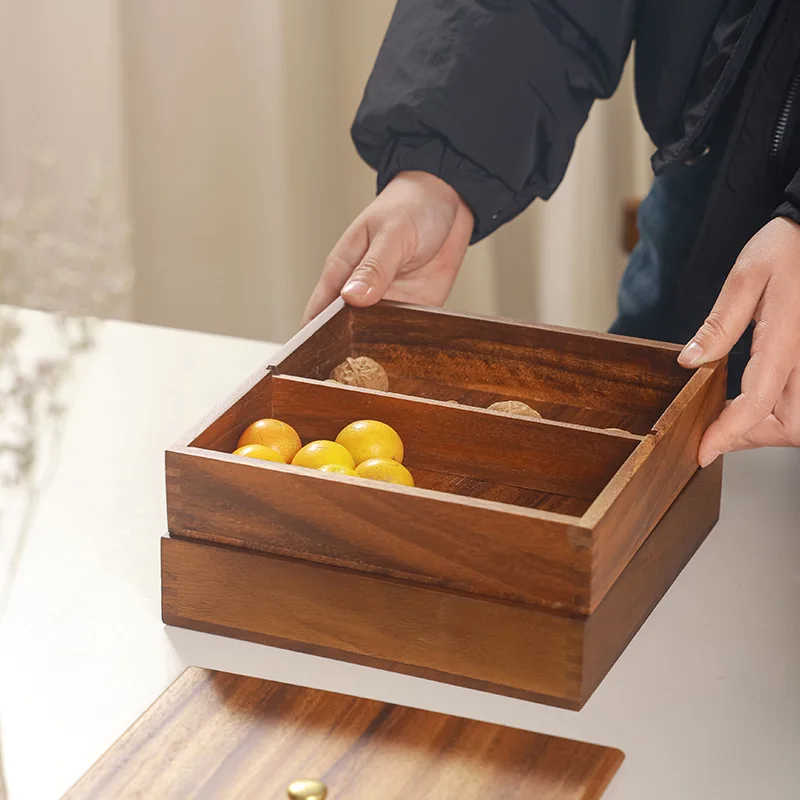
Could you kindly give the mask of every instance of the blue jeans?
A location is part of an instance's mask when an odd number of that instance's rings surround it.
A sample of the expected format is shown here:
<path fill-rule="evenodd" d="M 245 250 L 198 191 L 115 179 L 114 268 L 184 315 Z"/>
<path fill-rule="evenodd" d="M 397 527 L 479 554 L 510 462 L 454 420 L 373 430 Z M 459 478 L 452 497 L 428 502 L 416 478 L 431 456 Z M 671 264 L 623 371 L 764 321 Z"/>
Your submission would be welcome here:
<path fill-rule="evenodd" d="M 701 325 L 710 308 L 704 312 L 689 308 L 678 296 L 679 273 L 686 262 L 703 219 L 706 203 L 719 167 L 723 148 L 719 148 L 717 152 L 713 151 L 693 166 L 679 165 L 654 180 L 650 192 L 642 202 L 638 211 L 639 242 L 632 253 L 618 291 L 618 316 L 610 329 L 612 333 L 681 344 L 686 343 Z M 733 397 L 740 392 L 741 374 L 749 357 L 750 337 L 749 331 L 735 347 L 729 359 L 729 377 L 728 396 Z"/>

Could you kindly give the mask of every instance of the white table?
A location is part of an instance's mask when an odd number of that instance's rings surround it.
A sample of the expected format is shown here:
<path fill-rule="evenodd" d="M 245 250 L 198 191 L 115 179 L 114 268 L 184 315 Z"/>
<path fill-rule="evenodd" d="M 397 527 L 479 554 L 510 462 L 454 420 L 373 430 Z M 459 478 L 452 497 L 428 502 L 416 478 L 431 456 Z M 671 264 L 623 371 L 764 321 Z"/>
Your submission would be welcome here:
<path fill-rule="evenodd" d="M 272 345 L 121 323 L 101 323 L 97 345 L 76 370 L 61 452 L 51 483 L 41 496 L 0 637 L 0 716 L 10 800 L 46 800 L 60 796 L 187 665 L 196 665 L 357 695 L 620 747 L 628 756 L 607 794 L 609 800 L 743 799 L 794 800 L 800 796 L 800 451 L 756 451 L 727 458 L 722 520 L 643 627 L 583 711 L 576 713 L 252 644 L 162 626 L 159 616 L 159 538 L 165 530 L 163 450 L 268 357 Z M 37 352 L 47 317 L 25 311 L 28 354 Z"/>

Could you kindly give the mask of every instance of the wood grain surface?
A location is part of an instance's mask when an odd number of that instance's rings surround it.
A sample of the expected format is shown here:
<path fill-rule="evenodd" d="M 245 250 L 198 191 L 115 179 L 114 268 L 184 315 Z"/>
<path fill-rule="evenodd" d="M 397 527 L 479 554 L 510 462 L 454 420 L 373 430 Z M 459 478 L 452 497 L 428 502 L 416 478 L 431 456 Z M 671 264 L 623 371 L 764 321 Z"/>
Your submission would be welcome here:
<path fill-rule="evenodd" d="M 279 351 L 270 359 L 269 365 L 272 370 L 319 380 L 324 380 L 328 378 L 333 368 L 352 354 L 352 310 L 338 297 L 331 305 L 298 333 Z"/>
<path fill-rule="evenodd" d="M 485 407 L 499 400 L 521 400 L 534 406 L 548 419 L 600 428 L 618 428 L 644 436 L 690 377 L 676 363 L 679 346 L 561 328 L 492 319 L 384 301 L 369 309 L 351 309 L 338 300 L 269 362 L 277 374 L 323 379 L 344 356 L 369 356 L 380 362 L 390 375 L 390 392 L 442 401 L 455 400 L 473 407 Z"/>
<path fill-rule="evenodd" d="M 329 800 L 500 800 L 598 800 L 625 758 L 617 749 L 351 697 L 229 674 L 189 668 L 66 795 L 66 800 L 157 798 L 161 800 L 280 800 L 286 797 L 286 787 L 295 780 L 312 777 L 325 781 Z"/>
<path fill-rule="evenodd" d="M 187 449 L 166 453 L 167 508 L 168 530 L 172 535 L 189 537 L 414 581 L 426 585 L 573 610 L 588 608 L 591 577 L 591 529 L 581 526 L 578 518 L 437 492 L 378 484 L 373 488 L 358 480 L 262 462 L 252 463 L 223 454 Z"/>
<path fill-rule="evenodd" d="M 433 472 L 415 467 L 413 471 L 414 479 L 417 487 L 433 491 L 438 491 L 500 503 L 513 505 L 576 517 L 580 517 L 590 507 L 591 501 L 583 498 L 544 492 L 496 483 L 491 481 L 438 472 Z"/>
<path fill-rule="evenodd" d="M 648 538 L 592 616 L 572 615 L 537 606 L 498 601 L 350 570 L 259 554 L 250 550 L 213 545 L 194 540 L 167 537 L 162 540 L 162 612 L 165 623 L 221 634 L 574 709 L 583 705 L 718 519 L 722 466 L 718 464 L 697 473 Z"/>
<path fill-rule="evenodd" d="M 646 416 L 654 423 L 690 377 L 675 361 L 680 350 L 677 346 L 536 325 L 531 325 L 388 303 L 352 311 L 352 351 L 377 359 L 391 375 L 432 380 L 455 387 L 497 394 L 509 393 L 534 402 L 539 401 L 607 412 L 611 410 Z"/>
<path fill-rule="evenodd" d="M 603 431 L 394 396 L 378 392 L 266 374 L 258 379 L 247 382 L 226 402 L 222 404 L 183 443 L 194 447 L 232 454 L 244 429 L 257 419 L 273 416 L 295 427 L 304 443 L 317 439 L 333 439 L 344 426 L 358 419 L 378 419 L 395 428 L 404 440 L 407 466 L 452 477 L 470 478 L 500 486 L 531 490 L 545 495 L 545 506 L 553 507 L 546 497 L 547 493 L 593 501 L 642 439 L 630 434 Z M 459 484 L 456 480 L 447 491 L 468 496 L 482 497 L 484 492 L 471 493 L 469 481 Z M 537 507 L 535 502 L 522 500 L 519 504 Z"/>
<path fill-rule="evenodd" d="M 578 405 L 580 399 L 576 397 L 572 404 L 558 403 L 531 396 L 521 387 L 511 388 L 504 391 L 487 391 L 457 386 L 431 378 L 408 377 L 402 374 L 395 373 L 390 376 L 390 391 L 404 396 L 448 402 L 454 400 L 464 407 L 474 409 L 485 409 L 497 401 L 515 400 L 525 402 L 535 408 L 546 420 L 566 423 L 604 430 L 617 429 L 631 433 L 640 437 L 649 433 L 652 428 L 654 413 L 610 408 L 589 408 Z"/>
<path fill-rule="evenodd" d="M 304 441 L 320 438 L 333 439 L 344 426 L 358 419 L 377 419 L 396 428 L 405 445 L 405 463 L 412 471 L 417 467 L 430 471 L 487 481 L 497 484 L 594 500 L 639 443 L 639 438 L 487 411 L 397 397 L 378 392 L 296 379 L 276 377 L 273 382 L 270 410 L 273 415 L 294 426 Z"/>
<path fill-rule="evenodd" d="M 720 458 L 713 465 L 696 473 L 617 579 L 593 613 L 588 616 L 584 636 L 582 697 L 588 699 L 660 600 L 670 587 L 718 521 L 722 489 L 723 462 Z"/>
<path fill-rule="evenodd" d="M 294 568 L 323 566 L 351 571 L 367 580 L 387 579 L 463 598 L 494 600 L 583 617 L 597 610 L 697 469 L 699 436 L 724 403 L 725 363 L 689 372 L 676 365 L 677 347 L 611 336 L 520 324 L 384 303 L 370 309 L 353 310 L 338 301 L 299 334 L 272 362 L 281 375 L 262 370 L 247 380 L 180 445 L 166 453 L 168 531 L 175 536 L 291 559 Z M 295 426 L 303 439 L 331 438 L 354 419 L 375 418 L 395 426 L 406 444 L 406 463 L 416 477 L 417 488 L 393 486 L 231 456 L 240 434 L 255 419 L 272 415 Z M 596 423 L 613 420 L 643 435 L 603 431 L 570 422 L 520 418 L 442 402 L 321 383 L 336 360 L 363 348 L 384 362 L 395 386 L 438 387 L 439 399 L 476 399 L 512 395 L 569 418 Z M 572 703 L 581 700 L 576 685 L 558 690 Z M 239 570 L 239 550 L 228 556 L 232 572 Z M 554 694 L 551 688 L 525 685 L 525 691 Z M 474 681 L 489 680 L 472 665 Z M 508 675 L 499 683 L 516 686 Z"/>
<path fill-rule="evenodd" d="M 727 369 L 725 361 L 699 369 L 695 372 L 684 390 L 655 425 L 654 434 L 645 440 L 607 486 L 583 517 L 583 522 L 593 529 L 595 562 L 592 576 L 591 609 L 600 602 L 643 541 L 698 469 L 697 455 L 702 434 L 724 408 Z"/>

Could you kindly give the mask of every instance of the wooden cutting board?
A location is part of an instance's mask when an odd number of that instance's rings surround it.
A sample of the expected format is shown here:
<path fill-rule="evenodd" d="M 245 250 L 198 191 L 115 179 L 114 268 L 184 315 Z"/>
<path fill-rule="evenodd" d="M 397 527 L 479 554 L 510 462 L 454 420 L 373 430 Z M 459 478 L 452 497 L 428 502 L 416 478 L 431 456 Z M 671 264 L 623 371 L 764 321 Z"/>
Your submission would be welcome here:
<path fill-rule="evenodd" d="M 328 788 L 327 800 L 490 800 L 587 800 L 601 796 L 625 755 L 615 749 L 373 701 L 189 667 L 67 794 L 67 800 L 145 798 L 156 800 L 198 798 L 264 800 L 286 800 L 289 785 L 303 778 L 321 779 Z"/>

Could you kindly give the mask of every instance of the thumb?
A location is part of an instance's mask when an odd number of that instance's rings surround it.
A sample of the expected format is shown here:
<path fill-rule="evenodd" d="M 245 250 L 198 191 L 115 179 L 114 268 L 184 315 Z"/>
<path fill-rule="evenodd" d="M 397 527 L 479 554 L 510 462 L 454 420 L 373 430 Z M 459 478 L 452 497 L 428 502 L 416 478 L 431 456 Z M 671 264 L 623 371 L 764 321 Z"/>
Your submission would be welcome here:
<path fill-rule="evenodd" d="M 341 292 L 342 297 L 348 304 L 360 307 L 370 306 L 382 299 L 387 292 L 397 273 L 403 264 L 403 246 L 402 237 L 389 231 L 382 231 L 371 243 L 366 253 L 355 268 Z"/>
<path fill-rule="evenodd" d="M 725 283 L 716 303 L 703 324 L 677 357 L 680 365 L 687 368 L 696 368 L 720 359 L 727 355 L 746 330 L 753 318 L 761 298 L 765 282 L 756 271 L 734 268 Z"/>

